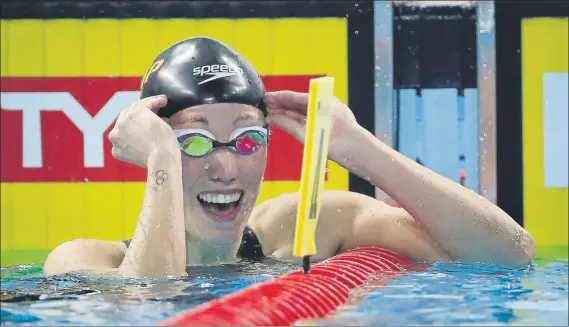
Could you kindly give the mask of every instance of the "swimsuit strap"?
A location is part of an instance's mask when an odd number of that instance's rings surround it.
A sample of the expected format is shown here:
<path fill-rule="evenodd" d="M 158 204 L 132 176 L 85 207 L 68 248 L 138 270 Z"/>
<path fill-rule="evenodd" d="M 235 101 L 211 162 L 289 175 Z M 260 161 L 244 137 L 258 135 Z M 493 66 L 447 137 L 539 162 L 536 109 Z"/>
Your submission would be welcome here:
<path fill-rule="evenodd" d="M 128 248 L 131 242 L 131 239 L 127 239 L 129 240 L 124 240 L 120 241 L 123 242 L 126 246 Z"/>
<path fill-rule="evenodd" d="M 242 239 L 240 247 L 237 253 L 238 256 L 243 259 L 254 260 L 258 260 L 264 257 L 262 247 L 258 238 L 254 231 L 250 227 L 246 226 L 244 230 Z"/>

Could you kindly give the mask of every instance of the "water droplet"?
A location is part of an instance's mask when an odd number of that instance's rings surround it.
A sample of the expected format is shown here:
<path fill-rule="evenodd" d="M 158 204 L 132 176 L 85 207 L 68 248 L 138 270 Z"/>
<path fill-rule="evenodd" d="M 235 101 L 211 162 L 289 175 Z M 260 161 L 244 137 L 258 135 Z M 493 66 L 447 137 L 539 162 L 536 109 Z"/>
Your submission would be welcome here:
<path fill-rule="evenodd" d="M 337 212 L 341 212 L 343 211 L 339 208 L 338 207 Z"/>
<path fill-rule="evenodd" d="M 517 53 L 521 53 L 521 50 L 519 49 L 518 48 Z"/>
<path fill-rule="evenodd" d="M 486 136 L 489 134 L 485 133 L 483 135 L 484 137 L 488 137 Z"/>
<path fill-rule="evenodd" d="M 359 33 L 359 31 L 357 30 L 354 32 L 357 36 Z"/>
<path fill-rule="evenodd" d="M 204 166 L 205 171 L 206 170 L 209 169 L 209 165 L 207 162 Z"/>
<path fill-rule="evenodd" d="M 355 7 L 358 7 L 360 5 L 357 3 L 355 3 Z"/>
<path fill-rule="evenodd" d="M 483 67 L 485 67 L 486 69 L 487 65 L 486 62 L 485 64 L 484 62 Z"/>
<path fill-rule="evenodd" d="M 84 178 L 84 182 L 89 182 L 89 179 L 88 178 Z"/>
<path fill-rule="evenodd" d="M 377 82 L 375 85 L 375 88 L 378 88 L 379 86 L 379 84 Z"/>
<path fill-rule="evenodd" d="M 380 70 L 380 66 L 379 65 L 375 65 L 375 68 L 376 70 Z"/>

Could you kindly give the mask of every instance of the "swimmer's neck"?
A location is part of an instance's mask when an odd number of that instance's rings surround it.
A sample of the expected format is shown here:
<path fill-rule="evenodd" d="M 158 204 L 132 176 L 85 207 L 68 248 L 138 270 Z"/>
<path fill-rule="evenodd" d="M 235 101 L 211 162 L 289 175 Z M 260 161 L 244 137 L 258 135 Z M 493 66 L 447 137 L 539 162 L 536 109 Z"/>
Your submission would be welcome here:
<path fill-rule="evenodd" d="M 216 264 L 236 262 L 236 256 L 240 243 L 241 238 L 238 238 L 226 245 L 216 245 L 208 243 L 201 239 L 193 236 L 186 232 L 186 266 L 212 265 Z"/>

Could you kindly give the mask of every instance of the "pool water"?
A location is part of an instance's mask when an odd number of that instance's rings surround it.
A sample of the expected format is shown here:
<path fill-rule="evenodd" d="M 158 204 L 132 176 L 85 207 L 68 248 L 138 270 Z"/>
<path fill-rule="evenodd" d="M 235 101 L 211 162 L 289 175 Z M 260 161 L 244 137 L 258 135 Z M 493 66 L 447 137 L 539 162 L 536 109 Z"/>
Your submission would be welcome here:
<path fill-rule="evenodd" d="M 323 325 L 328 326 L 363 325 L 368 326 L 387 325 L 533 325 L 568 326 L 568 259 L 564 258 L 537 260 L 532 266 L 516 267 L 456 264 L 436 264 L 423 271 L 412 272 L 398 277 L 386 287 L 366 286 L 353 292 L 358 301 L 343 307 L 325 320 L 298 322 L 303 325 Z M 42 276 L 41 264 L 25 265 L 1 268 L 1 325 L 39 325 L 152 325 L 194 306 L 253 284 L 279 276 L 296 269 L 297 265 L 287 262 L 268 260 L 261 263 L 242 263 L 199 269 L 184 279 L 140 280 L 95 279 L 79 275 L 46 278 Z"/>

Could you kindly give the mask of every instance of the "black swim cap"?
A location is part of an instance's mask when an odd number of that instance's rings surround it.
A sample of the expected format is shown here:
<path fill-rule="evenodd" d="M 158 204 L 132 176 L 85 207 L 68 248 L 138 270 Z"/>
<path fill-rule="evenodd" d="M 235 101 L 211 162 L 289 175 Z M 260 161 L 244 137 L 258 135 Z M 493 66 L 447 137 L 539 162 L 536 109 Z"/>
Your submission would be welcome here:
<path fill-rule="evenodd" d="M 141 98 L 162 94 L 166 95 L 168 99 L 167 106 L 159 110 L 158 115 L 162 117 L 170 117 L 180 110 L 190 107 L 204 104 L 227 103 L 237 103 L 250 105 L 259 108 L 266 114 L 266 109 L 263 99 L 265 88 L 260 76 L 252 66 L 238 53 L 226 45 L 214 39 L 203 37 L 197 37 L 184 40 L 169 47 L 159 55 L 141 81 Z"/>

